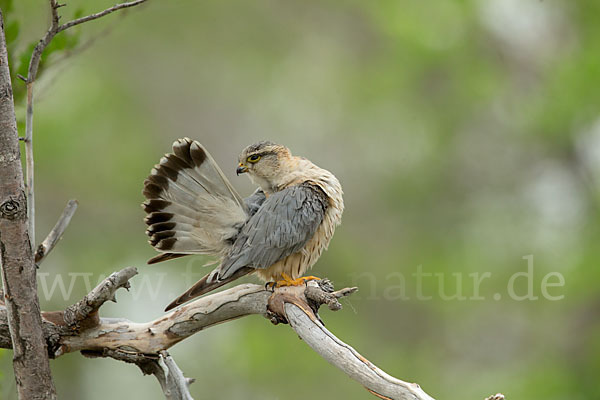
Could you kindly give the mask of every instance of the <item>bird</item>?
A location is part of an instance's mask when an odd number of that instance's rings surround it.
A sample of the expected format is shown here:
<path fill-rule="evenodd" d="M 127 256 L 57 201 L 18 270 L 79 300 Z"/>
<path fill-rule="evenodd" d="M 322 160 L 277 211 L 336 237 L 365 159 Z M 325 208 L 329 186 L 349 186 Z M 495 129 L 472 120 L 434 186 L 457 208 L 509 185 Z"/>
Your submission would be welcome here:
<path fill-rule="evenodd" d="M 249 197 L 241 198 L 205 147 L 197 141 L 183 137 L 172 144 L 172 152 L 161 158 L 144 182 L 143 194 L 146 199 L 142 206 L 147 214 L 145 220 L 149 242 L 160 254 L 148 260 L 148 265 L 194 254 L 216 256 L 218 266 L 167 306 L 165 312 L 248 274 L 253 274 L 274 287 L 300 285 L 317 277 L 304 275 L 317 261 L 322 253 L 328 246 L 336 228 L 340 224 L 344 207 L 342 185 L 332 173 L 319 167 L 304 157 L 294 156 L 287 147 L 268 141 L 260 141 L 243 149 L 237 160 L 236 175 L 246 174 L 257 187 Z"/>

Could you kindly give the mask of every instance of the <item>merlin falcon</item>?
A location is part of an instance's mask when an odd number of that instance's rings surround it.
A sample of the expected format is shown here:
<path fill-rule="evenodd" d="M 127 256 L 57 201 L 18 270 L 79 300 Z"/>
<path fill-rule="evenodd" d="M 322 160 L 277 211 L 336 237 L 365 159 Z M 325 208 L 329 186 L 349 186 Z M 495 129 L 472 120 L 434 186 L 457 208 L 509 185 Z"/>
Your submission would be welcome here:
<path fill-rule="evenodd" d="M 209 153 L 199 142 L 184 138 L 173 142 L 173 152 L 164 156 L 145 180 L 143 194 L 146 198 L 143 207 L 148 214 L 145 219 L 150 244 L 161 253 L 147 262 L 151 264 L 193 254 L 204 254 L 218 257 L 219 265 L 166 307 L 166 311 L 213 290 L 247 274 L 254 273 L 260 278 L 277 286 L 298 285 L 316 277 L 302 277 L 316 262 L 331 240 L 336 226 L 340 224 L 343 210 L 342 188 L 337 178 L 330 172 L 317 166 L 305 158 L 292 155 L 289 149 L 281 145 L 265 141 L 248 146 L 240 153 L 236 174 L 246 173 L 258 187 L 252 195 L 244 199 L 235 190 Z"/>

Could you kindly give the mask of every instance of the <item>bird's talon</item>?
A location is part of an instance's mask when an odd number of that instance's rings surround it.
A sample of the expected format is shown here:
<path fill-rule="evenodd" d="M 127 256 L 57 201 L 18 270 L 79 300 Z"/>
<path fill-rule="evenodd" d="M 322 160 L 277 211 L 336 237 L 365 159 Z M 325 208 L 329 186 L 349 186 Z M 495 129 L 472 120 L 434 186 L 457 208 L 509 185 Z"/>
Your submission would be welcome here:
<path fill-rule="evenodd" d="M 308 281 L 315 280 L 320 280 L 320 278 L 313 276 L 301 277 L 296 279 L 292 279 L 290 276 L 285 273 L 282 273 L 282 275 L 283 279 L 276 282 L 275 283 L 274 287 L 295 286 L 306 285 Z"/>

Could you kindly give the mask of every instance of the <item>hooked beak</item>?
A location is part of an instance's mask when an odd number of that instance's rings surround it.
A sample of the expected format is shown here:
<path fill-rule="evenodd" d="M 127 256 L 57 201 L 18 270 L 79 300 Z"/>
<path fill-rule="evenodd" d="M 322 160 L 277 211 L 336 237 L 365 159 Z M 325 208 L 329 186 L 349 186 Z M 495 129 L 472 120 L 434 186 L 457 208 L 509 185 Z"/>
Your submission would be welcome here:
<path fill-rule="evenodd" d="M 237 168 L 236 170 L 236 174 L 239 176 L 240 174 L 245 173 L 248 171 L 248 167 L 240 163 Z"/>

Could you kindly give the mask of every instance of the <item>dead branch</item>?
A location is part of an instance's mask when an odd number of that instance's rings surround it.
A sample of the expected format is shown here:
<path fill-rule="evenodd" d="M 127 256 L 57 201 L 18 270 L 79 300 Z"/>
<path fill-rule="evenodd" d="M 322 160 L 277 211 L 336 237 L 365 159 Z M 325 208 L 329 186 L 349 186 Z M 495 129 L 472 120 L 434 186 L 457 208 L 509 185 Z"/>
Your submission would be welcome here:
<path fill-rule="evenodd" d="M 189 385 L 194 382 L 194 379 L 186 378 L 184 377 L 183 373 L 169 354 L 165 351 L 161 351 L 159 354 L 160 357 L 158 363 L 164 373 L 164 378 L 156 376 L 159 381 L 164 392 L 168 399 L 174 399 L 193 400 L 191 395 L 189 392 Z"/>
<path fill-rule="evenodd" d="M 79 324 L 90 318 L 97 319 L 97 311 L 105 302 L 110 301 L 116 302 L 115 292 L 120 288 L 130 289 L 129 280 L 138 273 L 136 268 L 132 267 L 128 267 L 119 272 L 115 272 L 105 279 L 85 297 L 77 303 L 67 308 L 64 313 L 64 322 L 71 328 L 79 328 Z"/>
<path fill-rule="evenodd" d="M 412 400 L 434 400 L 428 395 L 415 383 L 410 383 L 394 378 L 377 367 L 350 346 L 339 339 L 323 326 L 319 321 L 315 319 L 304 309 L 293 303 L 285 303 L 285 314 L 291 326 L 302 339 L 315 351 L 331 364 L 340 369 L 351 378 L 361 384 L 370 392 L 376 396 L 385 399 Z"/>
<path fill-rule="evenodd" d="M 82 351 L 83 355 L 88 358 L 103 357 L 109 357 L 118 360 L 137 365 L 144 375 L 154 375 L 158 381 L 167 400 L 193 400 L 189 390 L 189 386 L 195 379 L 185 378 L 183 373 L 169 354 L 163 350 L 157 355 L 148 355 L 126 351 L 105 349 L 101 352 L 86 351 Z"/>
<path fill-rule="evenodd" d="M 35 263 L 39 266 L 45 258 L 53 249 L 61 238 L 77 208 L 78 204 L 77 200 L 71 199 L 67 204 L 57 222 L 44 240 L 38 247 L 35 254 Z"/>
<path fill-rule="evenodd" d="M 63 31 L 77 25 L 100 18 L 119 10 L 135 6 L 145 2 L 146 0 L 137 0 L 135 1 L 118 4 L 114 6 L 97 13 L 93 14 L 83 17 L 77 19 L 61 25 L 58 28 L 58 32 Z"/>
<path fill-rule="evenodd" d="M 138 323 L 123 319 L 99 318 L 96 311 L 104 302 L 114 298 L 115 291 L 121 287 L 128 287 L 127 281 L 138 272 L 133 268 L 128 268 L 110 275 L 83 299 L 63 312 L 44 313 L 46 335 L 55 337 L 49 348 L 55 357 L 70 352 L 79 351 L 87 356 L 108 357 L 137 364 L 145 374 L 155 374 L 165 393 L 180 393 L 172 398 L 188 400 L 187 381 L 164 351 L 184 339 L 206 328 L 244 316 L 253 314 L 262 315 L 276 323 L 289 321 L 290 325 L 307 344 L 333 365 L 339 368 L 380 398 L 424 400 L 432 400 L 418 385 L 404 382 L 386 374 L 328 331 L 319 321 L 317 312 L 320 305 L 325 304 L 331 309 L 336 310 L 342 308 L 337 299 L 355 292 L 356 288 L 349 288 L 334 292 L 329 281 L 309 282 L 306 286 L 278 288 L 273 292 L 255 284 L 243 284 L 224 291 L 203 297 L 176 309 L 153 321 Z M 10 343 L 1 330 L 3 308 L 0 307 L 0 346 Z M 165 366 L 169 373 L 163 373 Z"/>
<path fill-rule="evenodd" d="M 346 288 L 335 292 L 329 280 L 311 281 L 304 286 L 278 288 L 274 292 L 254 284 L 244 284 L 200 298 L 176 309 L 150 322 L 138 323 L 123 319 L 98 317 L 98 310 L 104 302 L 115 299 L 115 292 L 120 288 L 129 288 L 128 280 L 137 274 L 137 269 L 130 267 L 110 275 L 79 302 L 71 306 L 65 311 L 41 313 L 44 319 L 44 332 L 51 357 L 58 357 L 66 353 L 79 351 L 86 357 L 107 357 L 135 364 L 146 374 L 152 374 L 157 378 L 167 399 L 187 400 L 191 399 L 188 388 L 191 380 L 185 377 L 166 352 L 168 348 L 194 334 L 212 326 L 252 314 L 262 315 L 275 323 L 288 322 L 300 338 L 327 361 L 361 384 L 372 394 L 383 399 L 406 400 L 434 400 L 417 385 L 403 381 L 388 375 L 324 327 L 318 316 L 319 307 L 324 304 L 333 310 L 342 309 L 338 299 L 354 293 L 358 288 Z M 10 348 L 12 344 L 6 325 L 6 308 L 0 305 L 0 348 Z M 503 396 L 498 394 L 485 400 L 504 400 Z"/>

